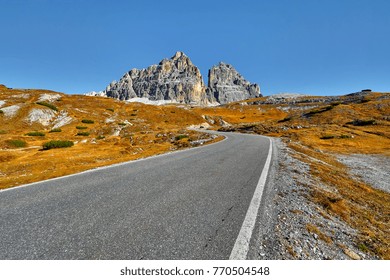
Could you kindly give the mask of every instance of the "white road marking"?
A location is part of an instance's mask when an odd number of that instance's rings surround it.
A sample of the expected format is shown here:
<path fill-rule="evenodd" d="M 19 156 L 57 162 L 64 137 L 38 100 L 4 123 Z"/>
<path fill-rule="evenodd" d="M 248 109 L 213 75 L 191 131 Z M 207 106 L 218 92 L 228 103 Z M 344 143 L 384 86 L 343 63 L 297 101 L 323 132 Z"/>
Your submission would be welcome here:
<path fill-rule="evenodd" d="M 272 142 L 271 138 L 268 138 L 270 142 L 268 155 L 262 172 L 260 177 L 255 191 L 240 231 L 230 255 L 229 260 L 246 260 L 248 252 L 251 238 L 255 224 L 258 211 L 261 202 L 262 196 L 268 173 L 271 161 L 272 153 Z"/>

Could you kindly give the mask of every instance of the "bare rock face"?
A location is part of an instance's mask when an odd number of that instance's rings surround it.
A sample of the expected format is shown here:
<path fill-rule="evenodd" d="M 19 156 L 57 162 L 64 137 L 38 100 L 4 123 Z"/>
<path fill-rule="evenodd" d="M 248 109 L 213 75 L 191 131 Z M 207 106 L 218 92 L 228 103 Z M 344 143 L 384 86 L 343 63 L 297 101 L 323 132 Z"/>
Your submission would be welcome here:
<path fill-rule="evenodd" d="M 218 105 L 260 96 L 260 87 L 256 84 L 252 84 L 247 81 L 229 64 L 221 63 L 209 70 L 209 83 L 207 88 L 205 85 L 200 71 L 183 52 L 177 52 L 174 56 L 169 59 L 164 59 L 157 65 L 152 65 L 145 69 L 133 69 L 123 75 L 119 81 L 113 81 L 104 91 L 87 93 L 86 95 L 95 96 L 105 96 L 121 100 L 126 100 L 140 102 L 144 102 L 150 104 L 181 103 L 199 105 Z"/>
<path fill-rule="evenodd" d="M 255 84 L 252 84 L 244 79 L 235 69 L 234 67 L 221 61 L 218 65 L 214 66 L 209 70 L 207 95 L 210 100 L 214 100 L 221 104 L 224 104 L 236 101 L 252 98 L 261 97 L 259 85 Z"/>
<path fill-rule="evenodd" d="M 132 98 L 147 98 L 150 100 L 171 100 L 180 103 L 204 105 L 208 104 L 205 91 L 206 91 L 202 76 L 199 70 L 184 53 L 178 52 L 170 59 L 164 59 L 157 65 L 153 65 L 141 70 L 137 69 L 133 69 L 125 74 L 118 82 L 113 82 L 106 88 L 105 92 L 106 96 L 122 100 L 128 100 Z"/>

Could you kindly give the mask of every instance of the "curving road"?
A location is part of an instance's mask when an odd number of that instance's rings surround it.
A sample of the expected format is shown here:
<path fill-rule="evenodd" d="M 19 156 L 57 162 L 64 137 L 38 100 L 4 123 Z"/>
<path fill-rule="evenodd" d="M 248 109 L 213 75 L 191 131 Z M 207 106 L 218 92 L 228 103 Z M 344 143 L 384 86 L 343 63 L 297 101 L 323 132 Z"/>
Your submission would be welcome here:
<path fill-rule="evenodd" d="M 0 192 L 0 259 L 228 259 L 241 228 L 268 154 L 270 141 L 266 137 L 229 133 L 219 133 L 228 137 L 224 141 L 206 146 L 85 172 L 79 174 L 33 184 Z"/>

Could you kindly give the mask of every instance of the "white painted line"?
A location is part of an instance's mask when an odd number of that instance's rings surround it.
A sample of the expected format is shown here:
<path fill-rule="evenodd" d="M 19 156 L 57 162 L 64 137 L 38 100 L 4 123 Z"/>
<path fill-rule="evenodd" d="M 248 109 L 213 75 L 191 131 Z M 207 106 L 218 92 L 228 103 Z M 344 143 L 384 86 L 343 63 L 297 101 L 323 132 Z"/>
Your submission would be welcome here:
<path fill-rule="evenodd" d="M 252 199 L 248 209 L 243 223 L 240 231 L 230 255 L 229 260 L 245 260 L 248 254 L 251 237 L 253 232 L 256 220 L 257 215 L 260 205 L 265 184 L 269 169 L 272 155 L 272 142 L 271 138 L 268 138 L 270 142 L 269 147 L 268 155 L 262 172 L 260 177 Z"/>

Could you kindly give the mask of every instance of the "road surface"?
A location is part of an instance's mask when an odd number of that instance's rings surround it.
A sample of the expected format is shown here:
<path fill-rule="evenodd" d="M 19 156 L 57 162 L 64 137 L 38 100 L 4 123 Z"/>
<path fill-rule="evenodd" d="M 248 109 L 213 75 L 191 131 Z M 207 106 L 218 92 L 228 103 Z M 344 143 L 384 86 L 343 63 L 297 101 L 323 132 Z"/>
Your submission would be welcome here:
<path fill-rule="evenodd" d="M 220 133 L 228 137 L 224 141 L 199 148 L 191 149 L 119 165 L 97 169 L 79 174 L 33 184 L 0 192 L 0 259 L 228 259 L 239 233 L 268 155 L 270 141 L 266 137 L 229 133 Z"/>

